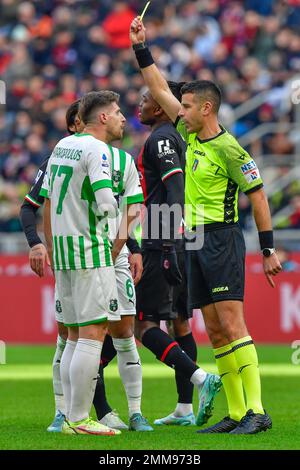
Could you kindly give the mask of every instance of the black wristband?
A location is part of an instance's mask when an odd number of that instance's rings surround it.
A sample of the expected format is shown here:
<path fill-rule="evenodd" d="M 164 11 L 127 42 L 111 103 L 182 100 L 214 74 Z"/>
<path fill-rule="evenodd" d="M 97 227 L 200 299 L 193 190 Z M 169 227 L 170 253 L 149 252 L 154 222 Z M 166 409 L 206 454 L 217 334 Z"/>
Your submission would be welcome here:
<path fill-rule="evenodd" d="M 142 254 L 142 251 L 137 241 L 134 237 L 129 237 L 126 243 L 127 247 L 131 253 L 132 254 Z"/>
<path fill-rule="evenodd" d="M 36 245 L 38 244 L 42 244 L 42 243 L 41 239 L 37 236 L 37 238 L 30 240 L 28 243 L 30 247 L 31 248 L 32 248 Z"/>
<path fill-rule="evenodd" d="M 155 63 L 154 62 L 151 52 L 147 46 L 143 43 L 134 46 L 141 46 L 138 49 L 137 47 L 133 50 L 135 51 L 136 58 L 140 68 L 145 68 Z"/>
<path fill-rule="evenodd" d="M 274 248 L 273 232 L 271 229 L 270 231 L 266 231 L 258 232 L 260 245 L 261 250 L 263 250 L 265 248 Z"/>

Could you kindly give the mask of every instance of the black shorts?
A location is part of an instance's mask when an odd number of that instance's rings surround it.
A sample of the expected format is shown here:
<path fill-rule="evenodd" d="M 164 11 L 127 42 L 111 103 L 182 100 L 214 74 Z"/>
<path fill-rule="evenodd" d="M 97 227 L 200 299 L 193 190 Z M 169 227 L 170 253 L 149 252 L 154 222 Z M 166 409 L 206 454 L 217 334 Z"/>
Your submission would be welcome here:
<path fill-rule="evenodd" d="M 185 263 L 185 257 L 184 253 L 177 253 L 178 262 L 183 280 L 181 285 L 174 287 L 170 286 L 164 276 L 161 267 L 161 251 L 157 250 L 147 250 L 143 252 L 143 262 L 144 268 L 142 277 L 136 288 L 136 299 L 137 319 L 152 321 L 157 323 L 164 320 L 171 320 L 175 319 L 179 316 L 183 318 L 190 318 L 187 306 L 187 285 Z"/>
<path fill-rule="evenodd" d="M 187 262 L 187 268 L 189 307 L 190 309 L 202 307 L 219 301 L 228 300 L 243 300 L 244 296 L 245 266 L 245 244 L 242 232 L 238 224 L 235 225 L 210 231 L 204 232 L 204 242 L 203 247 L 199 250 L 186 250 Z"/>

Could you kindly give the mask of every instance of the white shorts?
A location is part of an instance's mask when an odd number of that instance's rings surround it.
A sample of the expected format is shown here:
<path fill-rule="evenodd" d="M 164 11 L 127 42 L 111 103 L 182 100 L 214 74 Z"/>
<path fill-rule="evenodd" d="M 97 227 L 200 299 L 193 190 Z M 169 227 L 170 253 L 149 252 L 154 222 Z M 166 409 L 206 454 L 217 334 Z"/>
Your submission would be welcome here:
<path fill-rule="evenodd" d="M 136 315 L 136 300 L 135 289 L 133 279 L 131 274 L 130 267 L 128 260 L 128 253 L 121 253 L 117 258 L 115 264 L 115 273 L 116 277 L 117 287 L 119 302 L 119 313 L 121 316 L 130 315 Z"/>
<path fill-rule="evenodd" d="M 62 323 L 64 322 L 63 318 L 61 302 L 59 298 L 56 283 L 55 286 L 55 317 L 56 321 Z"/>
<path fill-rule="evenodd" d="M 58 294 L 61 304 L 64 323 L 67 326 L 85 326 L 89 324 L 100 323 L 107 320 L 112 321 L 119 321 L 120 319 L 118 304 L 118 298 L 114 266 L 102 268 L 56 271 L 55 275 Z"/>

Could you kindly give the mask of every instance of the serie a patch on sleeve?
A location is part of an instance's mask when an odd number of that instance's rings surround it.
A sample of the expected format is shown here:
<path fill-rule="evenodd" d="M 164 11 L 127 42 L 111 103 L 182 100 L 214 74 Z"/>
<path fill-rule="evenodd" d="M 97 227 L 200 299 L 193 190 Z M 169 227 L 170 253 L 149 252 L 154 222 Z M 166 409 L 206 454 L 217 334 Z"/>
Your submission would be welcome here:
<path fill-rule="evenodd" d="M 254 161 L 255 160 L 250 160 L 249 162 L 244 164 L 240 167 L 241 171 L 244 176 L 244 177 L 249 184 L 256 180 L 260 178 L 260 174 L 256 164 Z"/>

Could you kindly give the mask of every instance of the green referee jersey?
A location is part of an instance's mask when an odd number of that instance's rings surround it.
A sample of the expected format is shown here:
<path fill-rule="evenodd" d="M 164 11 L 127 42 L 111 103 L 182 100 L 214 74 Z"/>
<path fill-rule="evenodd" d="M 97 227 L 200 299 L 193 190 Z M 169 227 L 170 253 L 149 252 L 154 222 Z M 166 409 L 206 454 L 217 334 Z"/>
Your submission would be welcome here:
<path fill-rule="evenodd" d="M 179 119 L 176 123 L 176 128 L 187 144 L 185 187 L 185 223 L 190 228 L 199 225 L 215 223 L 233 223 L 238 221 L 238 195 L 239 189 L 246 194 L 261 188 L 263 184 L 256 163 L 248 153 L 242 148 L 234 137 L 223 128 L 217 136 L 204 140 L 200 140 L 195 133 L 189 134 L 183 121 Z"/>

